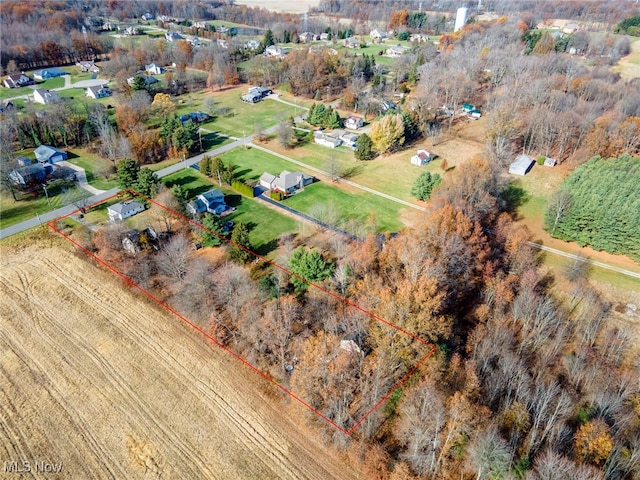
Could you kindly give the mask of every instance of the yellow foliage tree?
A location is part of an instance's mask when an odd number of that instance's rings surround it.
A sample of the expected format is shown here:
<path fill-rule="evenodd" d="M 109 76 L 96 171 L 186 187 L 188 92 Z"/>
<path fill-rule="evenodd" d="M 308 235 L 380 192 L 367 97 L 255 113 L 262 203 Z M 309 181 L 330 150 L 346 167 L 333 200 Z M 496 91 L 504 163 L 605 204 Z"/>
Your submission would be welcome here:
<path fill-rule="evenodd" d="M 162 93 L 157 93 L 154 97 L 152 104 L 153 111 L 160 116 L 164 117 L 168 116 L 172 114 L 176 111 L 176 106 L 168 94 Z"/>
<path fill-rule="evenodd" d="M 613 440 L 610 434 L 608 425 L 603 421 L 599 419 L 594 419 L 580 427 L 576 433 L 575 438 L 575 449 L 577 458 L 582 461 L 598 466 L 602 465 L 607 459 L 613 448 Z"/>
<path fill-rule="evenodd" d="M 405 138 L 404 133 L 404 123 L 401 114 L 394 114 L 392 115 L 386 115 L 372 125 L 371 134 L 370 136 L 375 149 L 381 154 L 391 151 L 404 144 Z"/>

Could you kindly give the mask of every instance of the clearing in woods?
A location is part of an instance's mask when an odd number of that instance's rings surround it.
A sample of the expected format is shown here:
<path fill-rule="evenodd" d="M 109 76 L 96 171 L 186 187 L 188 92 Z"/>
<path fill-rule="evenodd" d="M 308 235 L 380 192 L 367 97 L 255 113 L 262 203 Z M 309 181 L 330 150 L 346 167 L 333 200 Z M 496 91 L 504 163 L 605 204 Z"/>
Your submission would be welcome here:
<path fill-rule="evenodd" d="M 213 479 L 282 478 L 299 479 L 358 478 L 357 472 L 307 435 L 282 412 L 279 395 L 256 374 L 238 366 L 237 361 L 165 311 L 124 287 L 117 278 L 70 251 L 73 247 L 62 240 L 24 237 L 20 240 L 29 246 L 0 246 L 0 386 L 0 461 L 62 463 L 65 478 L 209 478 Z"/>

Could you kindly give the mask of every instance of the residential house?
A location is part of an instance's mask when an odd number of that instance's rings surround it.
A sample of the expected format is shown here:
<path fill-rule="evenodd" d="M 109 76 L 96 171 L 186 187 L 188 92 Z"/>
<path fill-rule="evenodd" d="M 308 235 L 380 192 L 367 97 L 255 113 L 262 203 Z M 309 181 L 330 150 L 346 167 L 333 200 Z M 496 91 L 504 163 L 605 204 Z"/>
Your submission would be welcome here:
<path fill-rule="evenodd" d="M 386 54 L 388 57 L 395 58 L 402 56 L 405 52 L 406 48 L 400 45 L 390 47 L 386 50 Z"/>
<path fill-rule="evenodd" d="M 100 85 L 102 86 L 86 87 L 86 96 L 95 99 L 104 98 L 112 95 L 112 92 L 107 85 Z"/>
<path fill-rule="evenodd" d="M 330 36 L 330 34 L 326 32 L 320 34 L 320 40 L 323 41 L 328 41 Z"/>
<path fill-rule="evenodd" d="M 260 46 L 260 42 L 256 40 L 249 40 L 249 41 L 245 43 L 244 48 L 245 46 L 245 49 L 253 51 L 257 50 Z"/>
<path fill-rule="evenodd" d="M 158 243 L 159 237 L 155 230 L 151 227 L 148 227 L 141 231 L 131 230 L 126 233 L 122 240 L 122 245 L 124 250 L 133 255 L 137 254 L 144 249 L 149 247 L 157 251 L 159 247 Z"/>
<path fill-rule="evenodd" d="M 346 39 L 345 39 L 343 43 L 343 44 L 346 48 L 350 48 L 354 49 L 361 48 L 362 44 L 360 40 L 355 37 L 350 37 Z"/>
<path fill-rule="evenodd" d="M 509 173 L 511 174 L 523 176 L 527 174 L 531 169 L 535 163 L 534 159 L 529 156 L 525 154 L 520 154 L 515 160 L 509 167 Z"/>
<path fill-rule="evenodd" d="M 362 127 L 363 125 L 363 120 L 361 117 L 351 116 L 345 120 L 344 124 L 346 128 L 356 130 Z"/>
<path fill-rule="evenodd" d="M 76 62 L 76 66 L 80 67 L 81 72 L 99 73 L 99 67 L 95 65 L 96 64 L 92 61 L 79 61 L 81 62 Z"/>
<path fill-rule="evenodd" d="M 308 43 L 314 41 L 318 39 L 317 35 L 311 32 L 304 32 L 299 35 L 299 40 L 304 43 Z"/>
<path fill-rule="evenodd" d="M 360 137 L 356 134 L 348 132 L 343 132 L 339 137 L 343 144 L 351 148 L 355 148 L 357 145 L 357 139 Z"/>
<path fill-rule="evenodd" d="M 418 149 L 416 155 L 411 157 L 411 165 L 422 166 L 428 164 L 431 160 L 431 153 L 423 149 Z"/>
<path fill-rule="evenodd" d="M 38 70 L 33 73 L 34 79 L 43 81 L 51 78 L 55 78 L 61 76 L 67 75 L 67 72 L 61 69 L 57 68 L 48 68 L 44 69 Z"/>
<path fill-rule="evenodd" d="M 165 39 L 169 42 L 174 42 L 180 40 L 184 39 L 183 38 L 179 33 L 173 30 L 172 30 L 165 32 Z"/>
<path fill-rule="evenodd" d="M 41 163 L 48 163 L 52 164 L 67 160 L 68 157 L 67 152 L 48 145 L 41 145 L 34 150 L 37 161 Z"/>
<path fill-rule="evenodd" d="M 464 103 L 462 107 L 462 111 L 465 113 L 469 113 L 474 110 L 476 110 L 476 107 L 473 105 L 468 103 Z"/>
<path fill-rule="evenodd" d="M 36 82 L 31 78 L 23 73 L 19 74 L 9 75 L 5 78 L 3 82 L 6 88 L 14 88 L 32 85 Z"/>
<path fill-rule="evenodd" d="M 181 115 L 179 118 L 182 124 L 186 124 L 188 121 L 192 121 L 194 123 L 201 123 L 206 121 L 210 119 L 210 115 L 203 112 L 195 111 L 196 112 L 191 112 L 187 114 Z"/>
<path fill-rule="evenodd" d="M 411 34 L 410 36 L 410 40 L 411 42 L 424 43 L 428 42 L 430 40 L 429 36 L 425 34 L 418 33 L 416 34 Z"/>
<path fill-rule="evenodd" d="M 192 47 L 197 48 L 201 46 L 201 42 L 197 36 L 192 36 L 194 37 L 188 37 L 187 40 L 191 45 Z"/>
<path fill-rule="evenodd" d="M 264 53 L 266 57 L 275 58 L 279 58 L 279 59 L 284 57 L 285 53 L 284 49 L 276 45 L 271 45 L 266 48 Z"/>
<path fill-rule="evenodd" d="M 33 98 L 34 102 L 46 105 L 54 103 L 61 101 L 61 99 L 56 91 L 51 91 L 43 89 L 34 89 Z"/>
<path fill-rule="evenodd" d="M 45 167 L 39 163 L 29 165 L 14 169 L 14 170 L 9 173 L 8 177 L 11 182 L 17 185 L 41 184 L 46 179 L 47 173 Z"/>
<path fill-rule="evenodd" d="M 154 63 L 150 63 L 152 64 L 145 65 L 145 70 L 148 74 L 153 75 L 158 75 L 166 73 L 166 69 Z"/>
<path fill-rule="evenodd" d="M 386 112 L 390 110 L 392 111 L 397 110 L 397 106 L 394 102 L 387 100 L 383 100 L 381 101 L 380 102 L 380 108 L 382 112 Z"/>
<path fill-rule="evenodd" d="M 143 14 L 141 18 L 145 21 L 151 21 L 155 19 L 155 17 L 152 13 L 146 12 L 148 13 Z"/>
<path fill-rule="evenodd" d="M 389 33 L 385 31 L 382 31 L 375 29 L 371 31 L 369 35 L 370 37 L 374 43 L 381 43 L 385 41 L 389 38 Z"/>
<path fill-rule="evenodd" d="M 214 189 L 199 195 L 192 201 L 187 204 L 187 210 L 193 214 L 201 214 L 207 212 L 219 215 L 229 209 L 224 200 L 224 195 L 219 189 Z"/>
<path fill-rule="evenodd" d="M 129 200 L 131 201 L 119 202 L 107 208 L 108 217 L 111 222 L 123 221 L 125 219 L 135 215 L 145 210 L 145 206 L 141 203 L 133 200 Z"/>
<path fill-rule="evenodd" d="M 21 155 L 16 158 L 18 165 L 22 167 L 32 165 L 35 161 L 28 157 L 24 156 Z"/>
<path fill-rule="evenodd" d="M 274 92 L 272 90 L 264 87 L 251 87 L 248 91 L 248 93 L 242 96 L 241 99 L 249 103 L 256 103 L 260 101 Z"/>
<path fill-rule="evenodd" d="M 195 21 L 191 26 L 196 29 L 203 29 L 205 30 L 209 28 L 209 24 L 207 22 L 203 21 Z"/>
<path fill-rule="evenodd" d="M 226 39 L 216 39 L 216 44 L 221 48 L 228 49 L 228 43 Z"/>
<path fill-rule="evenodd" d="M 314 131 L 314 143 L 330 148 L 335 148 L 341 145 L 342 141 L 337 137 L 327 134 L 321 131 Z"/>
<path fill-rule="evenodd" d="M 124 36 L 134 36 L 139 34 L 139 32 L 137 28 L 133 26 L 129 26 L 120 33 Z"/>
<path fill-rule="evenodd" d="M 300 172 L 292 172 L 284 171 L 279 175 L 275 176 L 266 172 L 261 175 L 259 182 L 260 186 L 269 190 L 278 191 L 288 195 L 292 194 L 306 186 L 314 182 L 314 177 Z"/>
<path fill-rule="evenodd" d="M 118 27 L 114 24 L 110 22 L 106 22 L 102 25 L 101 29 L 105 31 L 112 31 L 118 29 Z"/>
<path fill-rule="evenodd" d="M 11 101 L 0 101 L 0 113 L 4 113 L 15 109 L 15 104 Z"/>

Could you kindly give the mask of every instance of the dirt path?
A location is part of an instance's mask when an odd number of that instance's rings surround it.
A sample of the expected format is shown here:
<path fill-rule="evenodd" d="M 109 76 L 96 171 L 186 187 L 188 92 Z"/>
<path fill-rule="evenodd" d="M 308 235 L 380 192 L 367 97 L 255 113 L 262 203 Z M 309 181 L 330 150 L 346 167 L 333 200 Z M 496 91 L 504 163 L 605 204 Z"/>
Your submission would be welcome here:
<path fill-rule="evenodd" d="M 19 251 L 4 246 L 0 251 L 0 388 L 0 461 L 62 462 L 64 478 L 124 478 L 299 479 L 358 478 L 354 473 L 320 445 L 302 433 L 285 415 L 297 407 L 283 405 L 268 396 L 264 381 L 174 317 L 124 288 L 113 276 L 62 247 L 33 244 Z"/>

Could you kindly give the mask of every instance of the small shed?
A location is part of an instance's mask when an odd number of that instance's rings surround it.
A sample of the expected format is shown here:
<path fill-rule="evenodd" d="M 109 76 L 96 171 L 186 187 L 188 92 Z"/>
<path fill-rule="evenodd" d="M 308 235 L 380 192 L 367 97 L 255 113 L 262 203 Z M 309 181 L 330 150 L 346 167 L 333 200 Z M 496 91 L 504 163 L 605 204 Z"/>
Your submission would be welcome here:
<path fill-rule="evenodd" d="M 418 149 L 416 155 L 415 155 L 411 157 L 411 163 L 412 165 L 421 166 L 425 165 L 429 163 L 431 159 L 431 154 L 427 151 L 423 149 Z"/>
<path fill-rule="evenodd" d="M 545 157 L 543 165 L 547 167 L 554 167 L 557 165 L 557 161 L 554 159 L 549 157 Z"/>
<path fill-rule="evenodd" d="M 520 154 L 515 160 L 509 167 L 509 173 L 511 174 L 523 176 L 527 174 L 531 169 L 535 163 L 534 159 L 529 156 L 525 154 Z"/>

